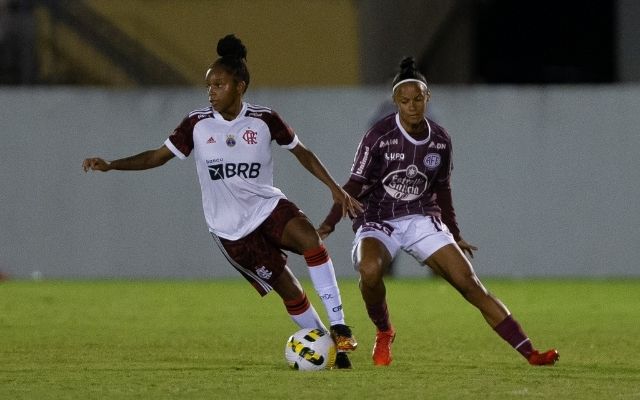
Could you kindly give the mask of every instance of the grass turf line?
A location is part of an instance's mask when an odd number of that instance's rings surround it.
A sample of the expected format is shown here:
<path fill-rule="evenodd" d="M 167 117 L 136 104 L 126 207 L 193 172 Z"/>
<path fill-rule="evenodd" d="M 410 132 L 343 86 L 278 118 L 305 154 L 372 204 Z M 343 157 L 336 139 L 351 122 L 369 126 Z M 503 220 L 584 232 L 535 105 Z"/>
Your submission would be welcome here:
<path fill-rule="evenodd" d="M 286 338 L 298 328 L 290 321 L 279 298 L 274 293 L 262 299 L 242 280 L 157 282 L 153 281 L 10 281 L 0 283 L 0 399 L 76 399 L 99 398 L 119 399 L 224 398 L 375 398 L 396 399 L 419 398 L 558 398 L 569 399 L 640 398 L 640 340 L 640 280 L 485 280 L 487 287 L 507 304 L 539 349 L 555 346 L 561 351 L 560 364 L 551 368 L 532 368 L 487 326 L 480 314 L 463 300 L 452 288 L 439 279 L 387 280 L 389 307 L 398 335 L 394 348 L 395 360 L 389 369 L 371 366 L 370 354 L 374 330 L 366 315 L 355 280 L 340 280 L 347 318 L 360 342 L 360 348 L 351 355 L 355 370 L 302 373 L 288 370 L 283 354 Z M 325 310 L 307 281 L 303 283 L 322 318 Z"/>

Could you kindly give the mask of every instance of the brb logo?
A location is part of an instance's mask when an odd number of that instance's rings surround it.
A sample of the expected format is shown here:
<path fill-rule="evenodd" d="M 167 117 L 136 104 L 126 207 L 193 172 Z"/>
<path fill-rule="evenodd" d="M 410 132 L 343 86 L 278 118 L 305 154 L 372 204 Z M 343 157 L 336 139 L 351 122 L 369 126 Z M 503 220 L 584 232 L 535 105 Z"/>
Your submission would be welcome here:
<path fill-rule="evenodd" d="M 249 144 L 257 144 L 257 132 L 247 129 L 244 133 L 242 137 L 248 145 Z"/>
<path fill-rule="evenodd" d="M 236 176 L 243 178 L 257 178 L 259 175 L 261 164 L 259 163 L 228 163 L 226 164 L 222 164 L 208 165 L 208 169 L 211 179 L 214 180 L 229 178 Z"/>

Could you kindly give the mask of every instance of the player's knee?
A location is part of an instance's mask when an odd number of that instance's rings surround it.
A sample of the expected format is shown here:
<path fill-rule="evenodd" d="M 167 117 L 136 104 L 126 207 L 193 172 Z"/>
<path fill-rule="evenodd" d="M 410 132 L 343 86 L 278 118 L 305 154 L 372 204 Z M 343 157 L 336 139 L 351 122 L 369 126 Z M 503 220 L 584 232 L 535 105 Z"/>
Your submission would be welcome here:
<path fill-rule="evenodd" d="M 309 250 L 316 249 L 323 245 L 323 242 L 315 229 L 308 223 L 300 223 L 297 227 L 298 229 L 288 231 L 288 237 L 293 246 L 298 252 L 302 253 Z"/>
<path fill-rule="evenodd" d="M 383 274 L 383 270 L 382 266 L 375 262 L 365 261 L 361 261 L 358 266 L 358 269 L 362 283 L 368 286 L 374 286 L 382 280 Z"/>

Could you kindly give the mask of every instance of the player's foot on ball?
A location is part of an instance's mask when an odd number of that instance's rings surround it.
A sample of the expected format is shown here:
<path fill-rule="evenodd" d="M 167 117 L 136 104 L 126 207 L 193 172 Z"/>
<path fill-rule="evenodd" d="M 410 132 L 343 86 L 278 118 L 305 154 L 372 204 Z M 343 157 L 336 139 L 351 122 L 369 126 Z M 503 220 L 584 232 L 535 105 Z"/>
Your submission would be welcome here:
<path fill-rule="evenodd" d="M 386 366 L 390 364 L 392 360 L 391 346 L 395 338 L 396 334 L 395 330 L 392 328 L 386 331 L 377 331 L 376 336 L 375 342 L 372 355 L 374 365 L 381 366 Z"/>
<path fill-rule="evenodd" d="M 335 367 L 335 368 L 340 369 L 352 369 L 352 365 L 350 361 L 346 352 L 337 352 L 336 356 Z"/>
<path fill-rule="evenodd" d="M 338 352 L 352 351 L 356 349 L 358 344 L 353 335 L 351 330 L 349 326 L 342 324 L 337 324 L 330 327 L 331 336 L 335 342 L 336 346 Z"/>
<path fill-rule="evenodd" d="M 552 349 L 540 354 L 536 349 L 529 355 L 528 360 L 529 364 L 537 366 L 554 365 L 559 359 L 559 354 L 556 349 Z"/>

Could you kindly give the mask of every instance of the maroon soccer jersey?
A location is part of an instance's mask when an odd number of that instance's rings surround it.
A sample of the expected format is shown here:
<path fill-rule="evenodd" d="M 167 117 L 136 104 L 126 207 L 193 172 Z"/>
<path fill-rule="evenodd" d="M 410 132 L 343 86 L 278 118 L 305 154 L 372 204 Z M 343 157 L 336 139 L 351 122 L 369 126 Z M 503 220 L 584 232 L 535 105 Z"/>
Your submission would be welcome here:
<path fill-rule="evenodd" d="M 351 171 L 351 180 L 364 183 L 362 195 L 358 197 L 365 207 L 365 212 L 354 219 L 354 230 L 365 222 L 380 222 L 399 218 L 410 215 L 429 215 L 442 218 L 454 235 L 458 236 L 458 230 L 451 201 L 450 188 L 450 178 L 452 167 L 450 137 L 444 128 L 427 118 L 429 136 L 422 140 L 413 139 L 402 127 L 397 114 L 391 114 L 378 122 L 365 134 L 358 147 Z"/>

